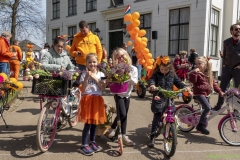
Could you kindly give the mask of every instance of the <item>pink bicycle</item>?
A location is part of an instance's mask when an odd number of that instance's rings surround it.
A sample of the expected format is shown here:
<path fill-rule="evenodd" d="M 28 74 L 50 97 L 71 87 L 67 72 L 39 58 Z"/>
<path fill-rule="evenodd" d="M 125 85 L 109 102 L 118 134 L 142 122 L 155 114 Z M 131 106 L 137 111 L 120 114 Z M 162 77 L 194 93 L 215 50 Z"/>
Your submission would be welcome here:
<path fill-rule="evenodd" d="M 51 146 L 55 137 L 56 131 L 67 121 L 71 128 L 76 125 L 77 121 L 78 105 L 81 98 L 81 93 L 78 88 L 74 88 L 68 89 L 71 85 L 71 81 L 67 81 L 60 78 L 54 77 L 50 78 L 44 77 L 39 77 L 39 79 L 34 79 L 33 81 L 32 94 L 39 94 L 40 100 L 40 106 L 41 112 L 38 121 L 36 135 L 37 146 L 41 152 L 46 152 Z M 44 99 L 48 101 L 42 108 L 42 102 Z"/>
<path fill-rule="evenodd" d="M 231 145 L 238 146 L 240 145 L 240 135 L 238 131 L 239 128 L 240 130 L 240 116 L 238 110 L 240 110 L 240 91 L 236 88 L 234 88 L 227 91 L 226 90 L 225 96 L 225 100 L 226 106 L 222 107 L 219 111 L 210 111 L 210 115 L 207 117 L 207 121 L 210 121 L 211 119 L 227 110 L 227 115 L 222 118 L 218 124 L 218 127 L 219 133 L 222 139 L 227 143 Z M 186 104 L 184 104 L 179 106 L 176 110 L 175 114 L 177 118 L 177 122 L 178 126 L 179 129 L 184 132 L 188 132 L 192 130 L 198 125 L 200 118 L 200 116 L 203 111 L 203 110 L 200 104 L 199 105 L 200 109 L 196 110 L 195 110 L 190 106 Z M 230 106 L 233 106 L 231 107 L 233 111 L 232 113 L 230 110 Z"/>

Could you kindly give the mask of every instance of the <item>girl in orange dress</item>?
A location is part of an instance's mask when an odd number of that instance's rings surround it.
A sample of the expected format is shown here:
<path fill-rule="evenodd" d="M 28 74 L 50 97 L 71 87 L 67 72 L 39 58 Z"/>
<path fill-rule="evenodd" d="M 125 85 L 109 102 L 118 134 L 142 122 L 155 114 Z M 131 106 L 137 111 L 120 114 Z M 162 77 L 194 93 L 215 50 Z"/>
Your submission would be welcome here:
<path fill-rule="evenodd" d="M 81 122 L 85 123 L 84 128 L 82 132 L 82 145 L 80 148 L 80 152 L 85 155 L 91 155 L 95 152 L 99 151 L 99 148 L 95 141 L 96 129 L 96 125 L 103 124 L 106 122 L 106 113 L 105 108 L 104 101 L 101 95 L 106 86 L 106 84 L 105 80 L 101 80 L 105 75 L 97 69 L 98 62 L 97 55 L 93 53 L 89 53 L 86 58 L 86 63 L 87 71 L 82 73 L 80 80 L 80 83 L 82 83 L 82 88 L 84 92 L 84 94 L 81 100 L 80 105 L 81 108 L 78 113 L 78 120 Z M 90 143 L 88 143 L 88 134 L 90 130 Z"/>

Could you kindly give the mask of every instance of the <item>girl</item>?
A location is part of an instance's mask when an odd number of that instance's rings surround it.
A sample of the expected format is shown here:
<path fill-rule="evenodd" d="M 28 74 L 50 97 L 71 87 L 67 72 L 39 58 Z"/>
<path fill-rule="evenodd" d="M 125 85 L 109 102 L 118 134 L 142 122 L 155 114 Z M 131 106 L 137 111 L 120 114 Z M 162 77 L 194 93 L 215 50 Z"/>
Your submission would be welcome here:
<path fill-rule="evenodd" d="M 207 115 L 211 108 L 210 104 L 209 104 L 207 96 L 211 93 L 214 88 L 214 91 L 220 94 L 220 96 L 223 96 L 224 94 L 215 82 L 212 75 L 212 66 L 211 62 L 209 62 L 207 58 L 203 57 L 197 57 L 195 61 L 196 67 L 195 69 L 188 73 L 189 79 L 189 80 L 193 85 L 193 93 L 200 104 L 201 102 L 202 107 L 204 110 L 200 118 L 199 124 L 197 125 L 196 129 L 203 134 L 209 135 L 207 134 L 211 133 L 206 129 L 206 125 Z"/>
<path fill-rule="evenodd" d="M 174 85 L 178 88 L 186 88 L 185 84 L 181 82 L 181 81 L 175 73 L 173 65 L 173 63 L 168 56 L 163 56 L 165 57 L 158 57 L 155 63 L 155 68 L 153 72 L 153 74 L 149 80 L 149 84 L 151 92 L 152 91 L 154 91 L 156 87 L 160 86 L 162 88 L 168 90 L 172 90 Z M 158 93 L 154 92 L 152 102 L 151 109 L 154 114 L 152 124 L 151 132 L 150 137 L 150 141 L 148 145 L 150 147 L 154 147 L 155 139 L 158 126 L 163 113 L 168 105 L 168 101 L 167 100 L 162 93 Z"/>
<path fill-rule="evenodd" d="M 95 152 L 99 151 L 99 148 L 95 141 L 96 127 L 96 125 L 100 124 L 104 124 L 106 120 L 104 101 L 102 97 L 102 92 L 105 88 L 106 84 L 105 80 L 101 80 L 101 77 L 104 77 L 104 74 L 97 69 L 98 62 L 97 55 L 93 53 L 89 53 L 86 58 L 86 63 L 87 71 L 81 74 L 80 83 L 82 83 L 82 88 L 84 92 L 84 94 L 81 100 L 80 105 L 81 108 L 78 113 L 78 117 L 79 121 L 85 123 L 84 128 L 82 132 L 82 144 L 80 148 L 80 152 L 85 155 L 91 155 Z M 88 143 L 88 134 L 90 130 L 90 143 Z"/>
<path fill-rule="evenodd" d="M 181 80 L 184 81 L 186 77 L 187 72 L 188 72 L 191 67 L 190 63 L 186 57 L 187 53 L 186 51 L 181 51 L 179 52 L 180 58 L 180 62 L 177 66 L 176 64 L 176 73 Z"/>
<path fill-rule="evenodd" d="M 123 144 L 130 146 L 133 146 L 135 143 L 130 140 L 126 135 L 127 121 L 127 116 L 130 103 L 130 96 L 134 85 L 136 85 L 138 81 L 138 72 L 136 67 L 132 66 L 131 58 L 130 58 L 128 53 L 127 52 L 127 51 L 122 48 L 117 48 L 119 49 L 114 50 L 112 56 L 113 54 L 113 61 L 115 64 L 118 63 L 125 63 L 125 59 L 127 59 L 127 63 L 130 65 L 132 69 L 130 73 L 129 73 L 131 78 L 129 84 L 127 92 L 122 94 L 114 95 L 114 97 L 116 104 L 120 110 L 118 111 L 116 111 L 120 113 L 121 126 L 121 130 L 123 138 Z M 111 127 L 107 133 L 106 134 L 109 138 L 113 137 L 115 135 L 115 131 L 117 126 L 117 119 L 116 117 Z"/>

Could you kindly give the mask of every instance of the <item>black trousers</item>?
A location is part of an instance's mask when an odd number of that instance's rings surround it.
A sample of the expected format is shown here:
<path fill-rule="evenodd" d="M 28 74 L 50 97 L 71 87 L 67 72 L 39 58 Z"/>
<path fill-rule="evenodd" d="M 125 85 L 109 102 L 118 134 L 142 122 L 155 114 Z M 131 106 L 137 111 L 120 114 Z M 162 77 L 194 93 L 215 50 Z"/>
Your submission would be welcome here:
<path fill-rule="evenodd" d="M 130 96 L 129 98 L 123 97 L 123 98 L 119 96 L 115 95 L 114 97 L 116 105 L 117 110 L 117 114 L 120 116 L 121 126 L 121 132 L 122 134 L 126 134 L 127 121 L 127 117 L 130 101 Z M 117 119 L 118 121 L 117 116 L 114 120 L 112 125 L 111 128 L 114 129 L 117 127 Z"/>
<path fill-rule="evenodd" d="M 239 86 L 240 82 L 240 69 L 236 69 L 230 68 L 226 66 L 223 66 L 222 69 L 221 81 L 220 88 L 221 88 L 223 92 L 225 92 L 229 84 L 231 79 L 233 78 L 234 82 L 234 85 L 236 89 Z M 224 102 L 224 97 L 221 97 L 219 94 L 217 105 L 217 107 L 222 107 L 222 106 Z"/>

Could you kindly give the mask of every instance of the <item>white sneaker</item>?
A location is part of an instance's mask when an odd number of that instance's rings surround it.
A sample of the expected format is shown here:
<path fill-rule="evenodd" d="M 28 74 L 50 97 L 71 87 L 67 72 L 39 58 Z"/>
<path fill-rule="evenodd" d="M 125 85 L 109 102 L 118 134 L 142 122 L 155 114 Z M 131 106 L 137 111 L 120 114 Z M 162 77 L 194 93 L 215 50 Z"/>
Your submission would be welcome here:
<path fill-rule="evenodd" d="M 111 128 L 110 128 L 108 132 L 108 137 L 111 138 L 115 135 L 115 130 Z"/>
<path fill-rule="evenodd" d="M 123 139 L 123 144 L 128 146 L 132 146 L 136 144 L 135 143 L 131 141 L 128 137 L 129 136 L 123 136 L 122 141 Z"/>

